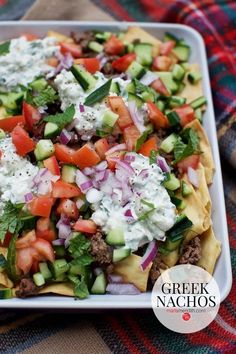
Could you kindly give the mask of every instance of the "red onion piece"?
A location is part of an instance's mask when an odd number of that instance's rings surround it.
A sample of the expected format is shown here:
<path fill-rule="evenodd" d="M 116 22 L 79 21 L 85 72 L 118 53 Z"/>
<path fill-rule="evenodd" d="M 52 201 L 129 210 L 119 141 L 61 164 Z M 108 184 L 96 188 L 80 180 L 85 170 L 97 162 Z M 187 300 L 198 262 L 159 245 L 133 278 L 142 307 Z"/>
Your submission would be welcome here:
<path fill-rule="evenodd" d="M 92 188 L 88 190 L 86 194 L 86 198 L 89 203 L 95 203 L 99 202 L 102 198 L 103 197 L 103 193 L 95 188 Z"/>
<path fill-rule="evenodd" d="M 130 163 L 130 162 L 134 162 L 135 160 L 135 156 L 131 153 L 126 153 L 124 157 L 124 161 Z"/>
<path fill-rule="evenodd" d="M 105 155 L 108 155 L 113 153 L 116 152 L 124 150 L 128 149 L 127 148 L 127 147 L 125 143 L 121 144 L 118 144 L 114 146 L 105 152 Z"/>
<path fill-rule="evenodd" d="M 61 214 L 61 216 L 56 225 L 57 228 L 59 228 L 59 226 L 63 224 L 70 225 L 70 219 L 66 216 L 63 214 Z"/>
<path fill-rule="evenodd" d="M 91 180 L 82 172 L 79 170 L 77 170 L 76 173 L 76 183 L 80 188 L 83 193 L 87 191 L 90 188 L 92 188 L 93 184 Z"/>
<path fill-rule="evenodd" d="M 118 159 L 116 163 L 116 167 L 117 169 L 117 165 L 122 169 L 126 171 L 128 174 L 129 172 L 129 175 L 133 173 L 134 171 L 132 167 L 127 163 Z"/>
<path fill-rule="evenodd" d="M 43 181 L 39 183 L 37 187 L 37 193 L 40 195 L 44 195 L 49 193 L 53 190 L 52 189 L 51 181 Z"/>
<path fill-rule="evenodd" d="M 131 209 L 130 209 L 126 210 L 126 211 L 124 215 L 127 217 L 133 217 Z"/>
<path fill-rule="evenodd" d="M 106 291 L 113 295 L 137 295 L 141 293 L 139 289 L 137 289 L 133 284 L 127 283 L 129 284 L 121 283 L 111 283 L 107 285 Z"/>
<path fill-rule="evenodd" d="M 60 58 L 59 56 L 60 62 L 57 67 L 55 71 L 55 74 L 57 74 L 63 70 L 64 69 L 69 69 L 73 64 L 74 59 L 73 59 L 72 55 L 69 52 L 64 55 L 65 56 L 61 55 Z"/>
<path fill-rule="evenodd" d="M 72 137 L 70 132 L 65 129 L 63 129 L 60 134 L 60 142 L 65 145 L 66 145 L 70 142 L 71 138 Z"/>
<path fill-rule="evenodd" d="M 33 200 L 33 196 L 34 197 L 32 193 L 30 192 L 26 194 L 25 193 L 24 198 L 26 203 L 28 203 Z"/>
<path fill-rule="evenodd" d="M 199 186 L 199 181 L 197 171 L 190 167 L 188 167 L 187 174 L 188 174 L 188 178 L 190 182 L 194 187 L 198 188 Z"/>
<path fill-rule="evenodd" d="M 157 163 L 159 167 L 160 167 L 162 171 L 166 173 L 166 172 L 170 172 L 170 168 L 167 163 L 164 157 L 160 156 L 158 156 L 157 159 Z"/>
<path fill-rule="evenodd" d="M 94 178 L 96 182 L 103 181 L 104 177 L 106 173 L 106 170 L 102 170 L 102 171 L 96 173 Z"/>
<path fill-rule="evenodd" d="M 64 239 L 66 239 L 71 233 L 71 229 L 70 225 L 62 224 L 61 223 L 58 229 L 58 237 Z"/>
<path fill-rule="evenodd" d="M 93 187 L 93 183 L 90 179 L 89 181 L 87 181 L 81 184 L 80 187 L 81 191 L 84 193 L 89 190 L 89 189 Z"/>
<path fill-rule="evenodd" d="M 140 132 L 142 134 L 146 129 L 146 127 L 144 125 L 143 117 L 139 111 L 138 110 L 135 101 L 130 101 L 129 103 L 128 101 L 128 106 L 130 114 L 134 124 Z"/>
<path fill-rule="evenodd" d="M 81 113 L 85 112 L 85 108 L 83 104 L 79 104 L 79 108 L 80 112 Z"/>
<path fill-rule="evenodd" d="M 150 71 L 147 71 L 145 75 L 140 79 L 140 82 L 144 85 L 149 86 L 152 82 L 158 78 L 158 75 L 157 74 Z"/>
<path fill-rule="evenodd" d="M 55 247 L 56 246 L 64 245 L 65 241 L 64 239 L 55 239 L 57 240 L 53 240 L 52 243 Z"/>
<path fill-rule="evenodd" d="M 103 161 L 99 163 L 95 168 L 96 171 L 101 171 L 105 170 L 108 166 L 108 165 L 107 161 Z"/>
<path fill-rule="evenodd" d="M 145 271 L 145 270 L 148 266 L 153 260 L 155 257 L 157 253 L 157 246 L 155 241 L 151 241 L 148 246 L 145 252 L 145 253 L 142 258 L 141 261 L 140 265 L 142 270 Z"/>
<path fill-rule="evenodd" d="M 123 283 L 123 279 L 122 276 L 115 274 L 110 274 L 109 273 L 108 278 L 109 283 L 117 283 L 115 284 L 119 283 Z"/>
<path fill-rule="evenodd" d="M 95 169 L 92 167 L 87 167 L 83 169 L 83 173 L 87 176 L 89 176 L 95 173 Z"/>

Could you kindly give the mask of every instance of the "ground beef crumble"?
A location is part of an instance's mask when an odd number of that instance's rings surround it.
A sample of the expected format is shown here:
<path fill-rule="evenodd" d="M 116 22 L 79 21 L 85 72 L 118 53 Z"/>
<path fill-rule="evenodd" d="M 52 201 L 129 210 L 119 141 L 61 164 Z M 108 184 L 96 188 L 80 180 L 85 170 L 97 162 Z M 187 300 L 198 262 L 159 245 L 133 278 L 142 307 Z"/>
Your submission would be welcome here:
<path fill-rule="evenodd" d="M 189 242 L 189 243 L 184 246 L 182 254 L 179 260 L 179 264 L 195 264 L 200 260 L 201 256 L 201 247 L 200 238 L 198 237 L 196 237 Z"/>
<path fill-rule="evenodd" d="M 98 262 L 100 264 L 110 264 L 112 260 L 112 250 L 110 246 L 108 246 L 102 237 L 102 233 L 98 232 L 92 236 L 91 239 L 91 255 L 93 256 L 94 260 Z"/>
<path fill-rule="evenodd" d="M 157 280 L 161 273 L 160 270 L 165 270 L 169 267 L 162 261 L 161 256 L 161 254 L 159 253 L 158 252 L 155 258 L 154 258 L 152 266 L 150 270 L 149 276 L 152 283 L 153 284 L 154 284 L 156 280 Z"/>
<path fill-rule="evenodd" d="M 19 284 L 19 288 L 16 292 L 16 296 L 20 298 L 25 298 L 25 297 L 37 295 L 37 294 L 41 288 L 42 287 L 37 287 L 34 283 L 32 279 L 28 278 L 22 278 Z"/>

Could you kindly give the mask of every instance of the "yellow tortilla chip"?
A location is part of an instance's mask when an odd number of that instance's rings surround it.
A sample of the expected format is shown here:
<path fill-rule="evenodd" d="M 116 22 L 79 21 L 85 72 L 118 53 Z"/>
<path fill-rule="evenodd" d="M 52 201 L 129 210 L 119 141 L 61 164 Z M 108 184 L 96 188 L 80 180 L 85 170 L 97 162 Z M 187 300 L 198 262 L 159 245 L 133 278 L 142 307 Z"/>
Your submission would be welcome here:
<path fill-rule="evenodd" d="M 188 72 L 187 72 L 183 81 L 185 83 L 185 87 L 184 88 L 180 94 L 180 96 L 186 98 L 186 102 L 188 103 L 198 98 L 203 95 L 202 84 L 201 80 L 200 80 L 195 84 L 190 84 L 187 78 Z M 197 64 L 190 64 L 189 67 L 188 71 L 200 71 L 199 65 Z"/>
<path fill-rule="evenodd" d="M 51 284 L 46 286 L 38 292 L 40 293 L 38 294 L 45 294 L 50 293 L 67 296 L 72 296 L 74 297 L 73 285 L 70 283 L 57 283 L 55 284 Z"/>
<path fill-rule="evenodd" d="M 13 284 L 11 280 L 10 280 L 5 272 L 1 272 L 0 275 L 0 286 L 6 287 L 8 288 L 12 288 L 13 286 Z"/>
<path fill-rule="evenodd" d="M 175 250 L 174 250 L 167 255 L 161 255 L 161 258 L 165 264 L 169 267 L 173 267 L 177 262 L 179 258 L 179 250 L 177 249 Z"/>
<path fill-rule="evenodd" d="M 202 255 L 200 259 L 197 264 L 199 266 L 203 268 L 211 274 L 213 273 L 215 266 L 217 260 L 221 252 L 221 242 L 216 239 L 213 230 L 211 226 L 209 229 L 202 234 L 200 238 L 201 244 L 201 249 Z"/>
<path fill-rule="evenodd" d="M 207 136 L 202 126 L 199 121 L 196 119 L 191 122 L 184 127 L 187 128 L 193 128 L 197 133 L 200 139 L 200 149 L 202 152 L 202 154 L 200 154 L 200 161 L 201 163 L 204 167 L 205 171 L 206 181 L 208 185 L 212 183 L 214 171 L 215 171 L 215 167 L 211 149 L 209 141 Z"/>
<path fill-rule="evenodd" d="M 73 39 L 65 35 L 58 32 L 52 31 L 48 31 L 47 33 L 47 37 L 52 37 L 54 38 L 59 42 L 73 43 L 74 42 Z"/>
<path fill-rule="evenodd" d="M 200 163 L 198 168 L 197 170 L 199 186 L 200 187 L 196 188 L 196 193 L 200 198 L 204 206 L 210 214 L 211 212 L 211 205 L 212 205 L 209 191 L 207 183 L 205 174 L 205 170 L 202 164 Z"/>
<path fill-rule="evenodd" d="M 153 49 L 152 52 L 153 56 L 157 56 L 159 52 L 159 48 L 161 43 L 161 41 L 144 30 L 139 27 L 133 26 L 131 27 L 129 27 L 123 38 L 123 40 L 129 43 L 131 43 L 135 40 L 137 39 L 141 41 L 142 42 L 149 43 L 153 45 Z"/>
<path fill-rule="evenodd" d="M 141 292 L 145 292 L 147 288 L 147 284 L 150 268 L 151 270 L 152 263 L 150 263 L 148 267 L 143 271 L 141 270 L 140 263 L 142 258 L 136 255 L 132 254 L 130 256 L 121 261 L 114 264 L 114 274 L 118 274 L 118 275 L 122 276 L 123 279 L 125 283 L 133 283 Z"/>

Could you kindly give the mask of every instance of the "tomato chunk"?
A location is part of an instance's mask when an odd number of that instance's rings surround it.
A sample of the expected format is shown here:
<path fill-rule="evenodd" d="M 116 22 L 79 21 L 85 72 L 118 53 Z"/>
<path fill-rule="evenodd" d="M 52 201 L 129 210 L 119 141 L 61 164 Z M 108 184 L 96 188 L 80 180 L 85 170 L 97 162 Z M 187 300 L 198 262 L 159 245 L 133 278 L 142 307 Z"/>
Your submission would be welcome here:
<path fill-rule="evenodd" d="M 27 32 L 24 33 L 20 36 L 24 36 L 27 40 L 28 41 L 33 41 L 39 39 L 39 37 L 35 34 Z"/>
<path fill-rule="evenodd" d="M 68 217 L 72 219 L 77 220 L 78 218 L 79 212 L 78 214 L 78 209 L 75 202 L 69 199 L 62 199 L 59 204 L 57 208 L 57 213 L 66 215 Z"/>
<path fill-rule="evenodd" d="M 86 70 L 92 74 L 93 74 L 100 70 L 100 63 L 98 59 L 96 58 L 79 58 L 74 60 L 74 63 L 79 65 L 83 65 Z"/>
<path fill-rule="evenodd" d="M 163 71 L 168 71 L 172 63 L 172 61 L 170 57 L 162 55 L 164 56 L 159 56 L 155 57 L 153 61 L 152 70 Z"/>
<path fill-rule="evenodd" d="M 123 160 L 125 152 L 123 151 L 119 151 L 121 152 L 115 152 L 111 154 L 107 155 L 106 156 L 106 160 L 108 164 L 108 168 L 113 171 L 115 170 L 116 163 L 117 159 L 122 160 Z"/>
<path fill-rule="evenodd" d="M 16 252 L 16 263 L 18 268 L 25 274 L 27 274 L 30 270 L 32 266 L 33 262 L 33 256 L 37 256 L 37 253 L 33 248 L 30 247 L 26 248 L 18 249 Z"/>
<path fill-rule="evenodd" d="M 20 116 L 13 116 L 1 119 L 0 120 L 0 129 L 2 129 L 7 132 L 11 132 L 16 126 L 20 124 L 23 125 L 25 124 L 25 117 L 22 115 L 18 115 Z"/>
<path fill-rule="evenodd" d="M 36 239 L 36 235 L 35 230 L 32 230 L 25 235 L 21 237 L 16 240 L 16 248 L 19 249 L 29 247 L 33 241 L 34 242 Z"/>
<path fill-rule="evenodd" d="M 123 56 L 112 62 L 112 67 L 117 70 L 117 71 L 122 72 L 126 71 L 129 66 L 136 58 L 136 54 L 134 53 L 130 53 Z"/>
<path fill-rule="evenodd" d="M 166 96 L 170 96 L 170 94 L 163 82 L 160 78 L 158 78 L 152 82 L 150 86 L 157 92 L 161 94 L 162 95 Z"/>
<path fill-rule="evenodd" d="M 133 125 L 124 129 L 124 130 L 123 134 L 124 138 L 128 151 L 130 151 L 134 150 L 138 139 L 141 135 L 140 131 L 139 131 L 135 125 Z"/>
<path fill-rule="evenodd" d="M 114 35 L 110 35 L 112 36 L 106 41 L 104 45 L 104 49 L 107 54 L 116 55 L 118 55 L 124 51 L 125 47 L 124 43 Z"/>
<path fill-rule="evenodd" d="M 17 153 L 21 156 L 25 156 L 28 153 L 34 150 L 35 146 L 35 142 L 30 138 L 28 133 L 20 126 L 18 124 L 13 130 L 11 134 L 13 144 L 15 145 Z"/>
<path fill-rule="evenodd" d="M 53 175 L 60 175 L 60 170 L 59 165 L 55 156 L 52 156 L 44 160 L 43 161 L 44 167 L 48 169 Z"/>
<path fill-rule="evenodd" d="M 80 149 L 74 152 L 73 159 L 73 163 L 81 169 L 83 169 L 86 167 L 91 167 L 96 165 L 100 162 L 100 158 L 96 151 L 95 151 L 91 145 L 87 143 L 88 144 L 83 145 Z"/>
<path fill-rule="evenodd" d="M 44 239 L 38 238 L 31 244 L 31 247 L 33 247 L 42 259 L 47 260 L 51 262 L 53 262 L 55 258 L 54 250 L 53 249 L 51 243 Z"/>
<path fill-rule="evenodd" d="M 154 136 L 154 137 L 149 138 L 141 147 L 139 151 L 139 153 L 145 156 L 149 157 L 152 150 L 156 151 L 158 150 L 157 143 L 157 137 Z"/>
<path fill-rule="evenodd" d="M 180 124 L 183 126 L 187 125 L 189 123 L 195 119 L 194 109 L 189 105 L 188 104 L 184 104 L 183 106 L 174 109 L 174 110 L 178 115 L 180 119 Z"/>
<path fill-rule="evenodd" d="M 112 111 L 117 114 L 119 115 L 119 117 L 117 121 L 118 125 L 119 126 L 121 130 L 123 130 L 127 127 L 133 125 L 133 122 L 128 109 L 125 104 L 122 98 L 118 96 L 112 96 L 108 97 L 109 106 L 110 106 Z"/>
<path fill-rule="evenodd" d="M 41 119 L 41 115 L 37 109 L 31 105 L 24 101 L 23 104 L 23 115 L 25 119 L 27 129 L 31 131 L 34 127 L 37 122 Z"/>
<path fill-rule="evenodd" d="M 28 204 L 29 208 L 29 209 L 32 215 L 45 217 L 49 217 L 50 215 L 52 206 L 54 201 L 53 198 L 45 196 L 40 196 L 35 198 Z"/>
<path fill-rule="evenodd" d="M 56 159 L 60 161 L 61 162 L 70 164 L 74 164 L 74 163 L 73 159 L 75 150 L 74 150 L 70 148 L 65 145 L 57 143 L 57 144 L 54 145 L 55 149 L 55 155 Z"/>
<path fill-rule="evenodd" d="M 148 103 L 147 101 L 148 112 L 148 116 L 151 123 L 153 123 L 156 129 L 163 128 L 167 128 L 169 124 L 167 118 L 153 102 L 149 101 Z"/>
<path fill-rule="evenodd" d="M 163 55 L 169 55 L 174 47 L 175 45 L 175 41 L 169 40 L 171 41 L 168 41 L 161 43 L 160 48 L 160 54 Z"/>
<path fill-rule="evenodd" d="M 66 182 L 61 180 L 54 182 L 53 185 L 52 192 L 52 196 L 55 198 L 71 198 L 79 196 L 82 194 L 80 190 L 77 186 Z"/>
<path fill-rule="evenodd" d="M 36 229 L 36 237 L 38 238 L 42 238 L 50 242 L 51 242 L 56 239 L 57 235 L 53 225 L 49 218 L 40 218 L 37 220 Z"/>
<path fill-rule="evenodd" d="M 99 156 L 102 160 L 105 158 L 105 152 L 109 150 L 109 146 L 108 142 L 106 138 L 101 138 L 103 139 L 99 139 L 97 142 L 96 141 L 94 145 L 95 149 L 97 152 Z"/>
<path fill-rule="evenodd" d="M 70 53 L 74 58 L 78 58 L 81 57 L 82 53 L 82 49 L 80 45 L 79 44 L 71 43 L 61 42 L 60 45 L 60 49 L 63 54 Z"/>
<path fill-rule="evenodd" d="M 189 167 L 190 167 L 195 170 L 199 167 L 198 166 L 200 160 L 200 156 L 198 155 L 192 155 L 188 157 L 179 162 L 178 162 L 177 166 L 179 170 L 183 173 L 187 172 Z"/>
<path fill-rule="evenodd" d="M 93 220 L 84 220 L 80 219 L 74 224 L 73 229 L 76 231 L 83 232 L 87 233 L 92 234 L 96 233 L 97 229 L 97 225 L 95 224 Z"/>

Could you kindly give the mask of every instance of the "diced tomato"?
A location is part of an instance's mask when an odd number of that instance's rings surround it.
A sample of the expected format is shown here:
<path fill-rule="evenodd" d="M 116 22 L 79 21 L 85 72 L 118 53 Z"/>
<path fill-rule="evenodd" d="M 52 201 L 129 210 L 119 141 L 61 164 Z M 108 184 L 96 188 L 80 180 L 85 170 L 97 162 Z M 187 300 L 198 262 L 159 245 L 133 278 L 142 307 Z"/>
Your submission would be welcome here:
<path fill-rule="evenodd" d="M 100 139 L 96 142 L 95 142 L 94 146 L 96 151 L 101 159 L 103 160 L 105 157 L 105 152 L 109 150 L 109 146 L 108 142 L 106 138 L 101 138 L 103 139 Z"/>
<path fill-rule="evenodd" d="M 16 240 L 16 248 L 19 249 L 23 248 L 30 247 L 31 243 L 35 241 L 36 239 L 36 235 L 35 230 L 33 230 L 29 232 L 28 233 L 21 237 Z"/>
<path fill-rule="evenodd" d="M 20 116 L 13 116 L 1 119 L 0 120 L 0 129 L 3 129 L 4 131 L 11 132 L 16 126 L 20 124 L 24 125 L 25 123 L 25 117 L 22 115 L 18 115 Z"/>
<path fill-rule="evenodd" d="M 174 110 L 178 115 L 180 118 L 180 124 L 183 126 L 187 125 L 189 123 L 195 119 L 194 109 L 189 105 L 187 104 L 185 104 L 180 107 L 174 109 Z"/>
<path fill-rule="evenodd" d="M 92 234 L 96 233 L 97 229 L 97 225 L 95 224 L 93 220 L 84 220 L 80 219 L 74 224 L 73 229 L 76 231 L 83 232 L 87 233 Z"/>
<path fill-rule="evenodd" d="M 52 206 L 54 202 L 53 198 L 46 196 L 40 196 L 35 198 L 28 204 L 29 208 L 29 209 L 32 215 L 45 217 L 49 217 L 50 215 Z"/>
<path fill-rule="evenodd" d="M 134 53 L 130 53 L 123 56 L 112 62 L 112 67 L 117 70 L 117 71 L 122 72 L 126 71 L 129 66 L 136 58 L 136 54 Z"/>
<path fill-rule="evenodd" d="M 100 63 L 98 59 L 96 58 L 79 58 L 74 60 L 74 63 L 79 65 L 83 65 L 86 70 L 92 74 L 100 70 Z"/>
<path fill-rule="evenodd" d="M 73 163 L 81 169 L 83 169 L 86 167 L 91 167 L 97 165 L 100 161 L 100 157 L 91 145 L 87 143 L 88 144 L 83 145 L 80 149 L 74 152 L 73 159 Z"/>
<path fill-rule="evenodd" d="M 66 182 L 61 180 L 54 182 L 53 185 L 52 192 L 52 196 L 55 198 L 71 198 L 79 196 L 82 194 L 80 190 L 77 186 Z"/>
<path fill-rule="evenodd" d="M 106 41 L 104 45 L 104 49 L 107 54 L 116 55 L 118 55 L 124 51 L 125 47 L 124 43 L 114 35 L 110 35 L 112 36 Z"/>
<path fill-rule="evenodd" d="M 50 218 L 40 218 L 37 220 L 36 229 L 36 237 L 38 238 L 42 238 L 50 242 L 56 239 L 57 235 L 56 236 L 56 232 L 52 224 L 51 223 Z"/>
<path fill-rule="evenodd" d="M 50 218 L 48 217 L 42 217 L 38 219 L 36 225 L 36 230 L 39 231 L 44 231 L 49 229 L 50 227 Z"/>
<path fill-rule="evenodd" d="M 170 96 L 170 94 L 166 87 L 160 78 L 158 78 L 152 82 L 150 86 L 157 92 L 161 94 L 162 95 L 166 96 Z"/>
<path fill-rule="evenodd" d="M 33 248 L 29 247 L 27 248 L 18 249 L 16 253 L 16 263 L 18 268 L 25 274 L 27 274 L 30 270 L 32 266 L 33 262 L 33 256 L 36 255 L 37 255 L 37 253 Z"/>
<path fill-rule="evenodd" d="M 149 138 L 141 147 L 139 151 L 139 153 L 145 156 L 149 157 L 152 150 L 156 151 L 158 150 L 157 143 L 157 137 L 153 136 L 154 137 Z"/>
<path fill-rule="evenodd" d="M 24 36 L 27 40 L 28 41 L 33 41 L 38 39 L 40 38 L 36 35 L 32 33 L 23 33 L 22 36 Z"/>
<path fill-rule="evenodd" d="M 63 54 L 70 53 L 74 58 L 78 58 L 81 57 L 82 53 L 82 49 L 80 45 L 78 44 L 72 43 L 60 42 L 60 49 Z"/>
<path fill-rule="evenodd" d="M 55 230 L 53 229 L 49 229 L 51 230 L 40 231 L 36 231 L 36 235 L 38 239 L 39 238 L 47 240 L 49 242 L 51 242 L 57 238 L 57 235 Z"/>
<path fill-rule="evenodd" d="M 32 274 L 37 273 L 39 270 L 39 261 L 37 260 L 33 260 L 32 264 L 31 269 Z"/>
<path fill-rule="evenodd" d="M 70 164 L 74 164 L 73 156 L 74 157 L 75 150 L 72 149 L 66 146 L 67 145 L 59 144 L 58 143 L 54 145 L 55 149 L 55 155 L 56 159 L 60 161 L 61 162 Z"/>
<path fill-rule="evenodd" d="M 35 142 L 30 138 L 28 133 L 20 126 L 19 125 L 15 127 L 11 133 L 12 141 L 16 148 L 17 153 L 21 156 L 25 156 L 28 153 L 34 150 L 35 146 Z"/>
<path fill-rule="evenodd" d="M 151 123 L 153 123 L 156 129 L 165 128 L 167 128 L 169 124 L 167 118 L 153 102 L 149 101 L 150 102 L 147 102 L 148 113 L 148 117 Z"/>
<path fill-rule="evenodd" d="M 119 115 L 119 117 L 117 121 L 118 125 L 119 126 L 121 130 L 123 130 L 127 127 L 133 125 L 133 122 L 127 107 L 126 106 L 122 98 L 118 96 L 111 96 L 109 97 L 108 98 L 108 102 L 110 107 L 113 112 Z"/>
<path fill-rule="evenodd" d="M 163 55 L 169 55 L 174 47 L 175 45 L 175 41 L 169 40 L 171 41 L 168 41 L 161 43 L 160 48 L 160 54 Z"/>
<path fill-rule="evenodd" d="M 4 241 L 0 241 L 0 246 L 4 247 L 8 247 L 11 239 L 12 238 L 12 234 L 11 233 L 7 231 L 7 233 L 5 235 Z"/>
<path fill-rule="evenodd" d="M 42 258 L 42 259 L 47 260 L 51 262 L 53 262 L 55 258 L 54 250 L 53 249 L 51 243 L 44 239 L 38 238 L 36 238 L 36 239 L 31 245 Z"/>
<path fill-rule="evenodd" d="M 58 66 L 59 62 L 58 58 L 54 57 L 52 57 L 48 59 L 47 58 L 46 62 L 49 66 L 56 67 Z"/>
<path fill-rule="evenodd" d="M 188 157 L 179 162 L 178 162 L 177 166 L 179 170 L 183 173 L 187 172 L 188 168 L 190 167 L 195 170 L 197 169 L 199 163 L 200 157 L 199 155 L 192 155 Z"/>
<path fill-rule="evenodd" d="M 77 220 L 78 218 L 79 212 L 78 214 L 78 209 L 75 202 L 69 199 L 62 199 L 59 204 L 57 208 L 57 213 L 66 215 L 68 217 L 72 219 Z"/>
<path fill-rule="evenodd" d="M 55 156 L 52 156 L 44 160 L 43 161 L 44 167 L 48 169 L 53 175 L 60 175 L 60 170 L 59 165 Z"/>
<path fill-rule="evenodd" d="M 125 152 L 123 151 L 119 151 L 121 152 L 115 152 L 111 154 L 107 155 L 106 156 L 106 160 L 108 164 L 108 168 L 113 171 L 115 170 L 116 163 L 117 159 L 122 160 L 123 160 Z"/>
<path fill-rule="evenodd" d="M 172 63 L 172 59 L 167 56 L 156 56 L 153 61 L 152 70 L 163 71 L 168 71 Z"/>
<path fill-rule="evenodd" d="M 139 131 L 135 125 L 132 125 L 132 126 L 125 128 L 123 134 L 124 138 L 127 148 L 128 151 L 131 151 L 135 149 L 136 143 L 138 139 L 141 135 L 140 131 Z"/>
<path fill-rule="evenodd" d="M 24 101 L 23 104 L 23 115 L 25 119 L 26 125 L 26 127 L 30 130 L 32 130 L 35 124 L 41 119 L 41 115 L 37 109 L 31 105 Z"/>

